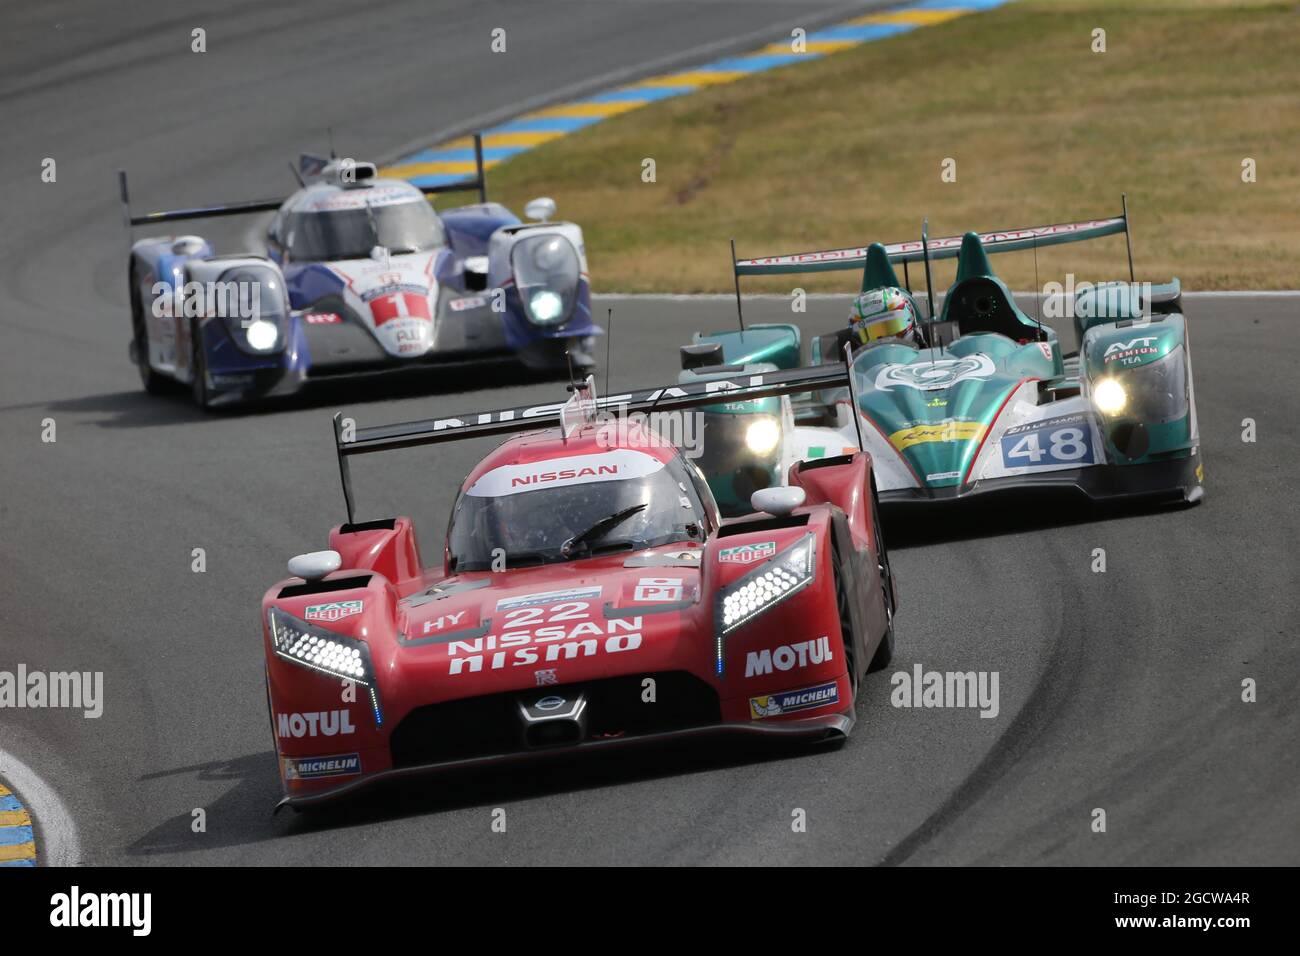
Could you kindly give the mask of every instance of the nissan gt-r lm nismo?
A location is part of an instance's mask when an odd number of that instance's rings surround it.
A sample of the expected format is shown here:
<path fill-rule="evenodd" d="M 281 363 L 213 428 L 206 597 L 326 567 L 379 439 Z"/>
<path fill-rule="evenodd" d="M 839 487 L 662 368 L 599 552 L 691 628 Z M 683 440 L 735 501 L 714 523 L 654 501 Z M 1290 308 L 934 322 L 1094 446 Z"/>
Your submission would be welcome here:
<path fill-rule="evenodd" d="M 1010 231 L 735 261 L 736 276 L 850 269 L 863 271 L 859 301 L 888 301 L 905 315 L 931 316 L 914 325 L 913 339 L 886 335 L 866 343 L 846 324 L 811 341 L 810 362 L 843 361 L 846 347 L 852 349 L 850 387 L 810 393 L 794 400 L 794 421 L 780 452 L 787 460 L 812 459 L 851 446 L 870 451 L 882 503 L 930 503 L 1001 491 L 1069 489 L 1096 501 L 1135 498 L 1196 503 L 1204 492 L 1187 323 L 1181 312 L 1178 280 L 1161 285 L 1114 282 L 1086 284 L 1056 302 L 1062 317 L 1071 316 L 1079 351 L 1064 355 L 1056 330 L 1021 310 L 986 255 L 1127 233 L 1127 216 Z M 754 368 L 793 367 L 800 362 L 799 329 L 786 324 L 701 335 L 683 354 L 694 376 L 709 372 L 708 362 L 730 362 L 730 374 Z M 937 316 L 923 310 L 892 266 L 956 257 L 957 273 Z M 709 476 L 716 483 L 737 481 L 750 471 Z M 734 439 L 731 456 L 744 458 L 746 450 Z M 733 403 L 733 414 L 748 410 Z"/>
<path fill-rule="evenodd" d="M 193 235 L 146 238 L 133 243 L 129 268 L 132 333 L 130 353 L 147 391 L 158 391 L 169 379 L 190 386 L 200 407 L 291 393 L 312 380 L 420 369 L 439 362 L 512 358 L 534 371 L 584 371 L 593 366 L 590 292 L 582 231 L 576 224 L 549 221 L 556 205 L 545 197 L 528 203 L 524 212 L 537 222 L 523 223 L 505 207 L 487 201 L 477 138 L 478 177 L 464 182 L 419 188 L 402 180 L 378 179 L 374 164 L 303 156 L 297 173 L 302 187 L 288 198 L 131 215 L 124 172 L 120 187 L 129 227 L 237 214 L 274 212 L 266 233 L 267 255 L 216 256 L 208 241 Z M 479 203 L 436 212 L 425 195 L 477 189 Z"/>
<path fill-rule="evenodd" d="M 862 453 L 797 467 L 786 486 L 758 493 L 751 518 L 722 521 L 704 478 L 681 451 L 635 420 L 613 428 L 600 420 L 589 377 L 564 404 L 357 430 L 351 441 L 336 419 L 336 442 L 349 519 L 330 533 L 329 549 L 290 560 L 291 578 L 267 590 L 262 605 L 269 710 L 287 805 L 305 806 L 387 778 L 683 737 L 736 734 L 833 739 L 851 731 L 858 678 L 891 658 L 894 585 L 876 517 L 870 458 Z M 481 460 L 462 482 L 437 564 L 424 566 L 410 518 L 354 521 L 348 462 L 353 455 L 499 433 L 514 435 Z M 679 410 L 717 401 L 724 388 L 746 398 L 841 384 L 846 371 L 841 367 L 740 379 L 619 396 L 618 405 L 634 409 Z"/>

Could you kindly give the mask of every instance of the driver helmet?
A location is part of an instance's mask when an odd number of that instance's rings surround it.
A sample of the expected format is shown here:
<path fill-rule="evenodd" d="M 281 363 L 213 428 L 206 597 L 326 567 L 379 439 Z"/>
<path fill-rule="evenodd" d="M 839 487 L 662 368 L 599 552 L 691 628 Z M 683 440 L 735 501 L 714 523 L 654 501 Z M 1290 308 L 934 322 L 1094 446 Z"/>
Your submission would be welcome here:
<path fill-rule="evenodd" d="M 849 316 L 850 329 L 856 345 L 865 345 L 888 338 L 896 338 L 906 342 L 919 343 L 920 336 L 916 310 L 909 295 L 900 289 L 893 286 L 861 293 L 854 299 Z"/>

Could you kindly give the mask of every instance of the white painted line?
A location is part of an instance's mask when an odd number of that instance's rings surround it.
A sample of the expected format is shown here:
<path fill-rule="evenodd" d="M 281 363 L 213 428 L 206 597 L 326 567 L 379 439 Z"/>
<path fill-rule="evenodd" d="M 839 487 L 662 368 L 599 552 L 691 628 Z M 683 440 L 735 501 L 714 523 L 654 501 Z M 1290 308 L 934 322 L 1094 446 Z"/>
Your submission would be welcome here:
<path fill-rule="evenodd" d="M 658 293 L 616 293 L 593 293 L 593 299 L 601 301 L 663 301 L 667 302 L 710 301 L 734 301 L 734 293 L 710 293 L 688 294 Z M 1300 298 L 1300 290 L 1267 290 L 1263 291 L 1185 291 L 1180 295 L 1184 298 Z M 742 298 L 746 301 L 755 300 L 790 301 L 791 295 L 778 293 L 743 293 Z M 806 298 L 812 300 L 826 300 L 851 299 L 854 293 L 806 293 Z M 1012 294 L 1018 298 L 1033 299 L 1036 293 L 1029 291 L 1017 291 Z M 936 292 L 936 298 L 943 298 L 943 293 Z"/>
<path fill-rule="evenodd" d="M 5 750 L 0 749 L 0 773 L 32 818 L 38 864 L 45 866 L 75 866 L 81 864 L 81 846 L 77 827 L 70 812 L 54 790 L 45 781 L 23 762 Z"/>

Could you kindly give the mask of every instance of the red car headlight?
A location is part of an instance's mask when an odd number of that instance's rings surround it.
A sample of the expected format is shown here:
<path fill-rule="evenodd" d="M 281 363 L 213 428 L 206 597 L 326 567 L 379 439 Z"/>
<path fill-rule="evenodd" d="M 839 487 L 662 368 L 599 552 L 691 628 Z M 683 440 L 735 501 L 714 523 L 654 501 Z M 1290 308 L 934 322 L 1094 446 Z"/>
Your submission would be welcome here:
<path fill-rule="evenodd" d="M 368 645 L 363 641 L 333 632 L 314 624 L 302 620 L 278 608 L 270 608 L 268 612 L 268 625 L 273 653 L 278 657 L 295 665 L 362 686 L 368 689 L 377 726 L 383 723 L 382 712 Z"/>

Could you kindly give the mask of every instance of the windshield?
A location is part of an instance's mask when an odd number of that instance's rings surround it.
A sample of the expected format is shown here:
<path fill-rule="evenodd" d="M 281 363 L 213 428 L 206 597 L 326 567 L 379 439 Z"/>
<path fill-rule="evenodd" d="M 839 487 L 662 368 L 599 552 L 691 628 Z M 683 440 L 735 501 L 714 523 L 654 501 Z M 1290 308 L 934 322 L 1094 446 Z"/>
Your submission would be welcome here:
<path fill-rule="evenodd" d="M 683 464 L 677 458 L 666 464 L 650 454 L 629 449 L 618 449 L 600 453 L 497 468 L 486 473 L 461 495 L 453 511 L 448 539 L 455 571 L 492 569 L 494 556 L 504 557 L 506 567 L 583 557 L 609 551 L 647 548 L 697 536 L 703 509 Z M 564 544 L 605 519 L 624 511 L 628 514 L 565 555 Z"/>
<path fill-rule="evenodd" d="M 423 200 L 416 199 L 409 202 L 374 205 L 368 208 L 296 212 L 288 215 L 284 230 L 285 244 L 292 259 L 303 261 L 328 261 L 369 257 L 373 246 L 380 245 L 397 254 L 423 251 L 445 245 L 445 236 L 441 222 L 431 207 Z"/>
<path fill-rule="evenodd" d="M 1189 404 L 1185 359 L 1180 344 L 1158 360 L 1139 367 L 1123 370 L 1117 378 L 1124 384 L 1128 399 L 1126 413 L 1139 421 L 1158 424 L 1180 420 L 1188 414 Z"/>

